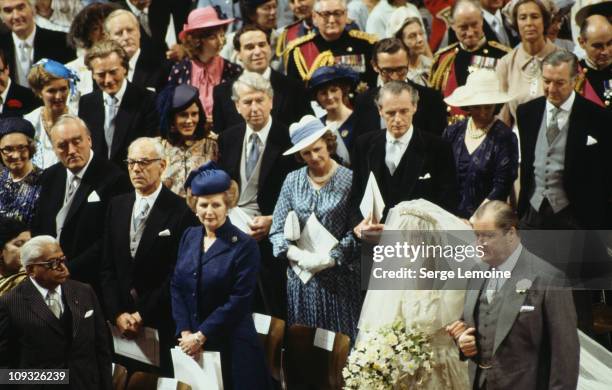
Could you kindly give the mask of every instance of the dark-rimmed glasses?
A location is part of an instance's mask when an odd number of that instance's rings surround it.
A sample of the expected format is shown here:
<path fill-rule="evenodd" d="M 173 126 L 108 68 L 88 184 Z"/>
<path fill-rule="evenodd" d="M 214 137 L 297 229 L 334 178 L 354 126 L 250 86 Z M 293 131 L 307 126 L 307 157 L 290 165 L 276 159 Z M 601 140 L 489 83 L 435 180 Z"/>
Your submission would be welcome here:
<path fill-rule="evenodd" d="M 39 265 L 43 266 L 49 270 L 59 270 L 64 263 L 65 265 L 66 259 L 65 255 L 60 257 L 54 258 L 48 260 L 44 262 L 30 263 L 30 265 Z"/>
<path fill-rule="evenodd" d="M 154 162 L 162 160 L 160 159 L 162 158 L 158 158 L 154 159 L 144 159 L 140 160 L 126 159 L 125 162 L 128 166 L 129 168 L 133 168 L 134 167 L 138 164 L 139 166 L 143 168 L 147 168 L 149 166 Z"/>
<path fill-rule="evenodd" d="M 20 155 L 28 150 L 28 145 L 20 144 L 22 145 L 9 146 L 5 146 L 7 147 L 0 148 L 0 152 L 5 155 L 7 156 L 14 152 L 18 152 Z"/>

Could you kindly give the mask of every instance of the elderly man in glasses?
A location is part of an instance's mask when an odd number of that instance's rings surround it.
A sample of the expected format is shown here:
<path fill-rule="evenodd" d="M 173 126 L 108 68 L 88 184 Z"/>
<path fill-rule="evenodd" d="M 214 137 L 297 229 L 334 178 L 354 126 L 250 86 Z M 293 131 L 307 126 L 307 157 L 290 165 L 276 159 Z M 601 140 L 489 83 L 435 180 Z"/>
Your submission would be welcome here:
<path fill-rule="evenodd" d="M 105 222 L 103 261 L 101 279 L 106 315 L 124 337 L 135 338 L 144 326 L 158 329 L 160 341 L 161 374 L 172 376 L 172 365 L 169 352 L 172 346 L 174 330 L 170 305 L 169 278 L 175 265 L 179 242 L 185 229 L 198 224 L 196 217 L 188 207 L 184 199 L 162 185 L 161 178 L 166 166 L 163 147 L 158 138 L 142 138 L 135 139 L 128 149 L 127 167 L 134 191 L 116 197 L 110 203 Z M 135 370 L 148 370 L 150 367 L 140 367 L 133 361 L 121 362 Z"/>
<path fill-rule="evenodd" d="M 46 170 L 41 179 L 41 192 L 39 206 L 32 225 L 34 235 L 46 234 L 57 237 L 68 259 L 67 266 L 75 280 L 91 284 L 96 288 L 99 282 L 99 268 L 101 253 L 101 246 L 104 227 L 102 223 L 110 199 L 117 194 L 126 192 L 130 189 L 127 176 L 117 167 L 103 156 L 93 152 L 90 132 L 84 122 L 76 116 L 67 114 L 59 118 L 50 131 L 51 141 L 59 162 Z"/>
<path fill-rule="evenodd" d="M 359 74 L 362 81 L 366 82 L 371 87 L 376 87 L 376 75 L 370 63 L 372 52 L 372 45 L 376 41 L 376 37 L 358 30 L 347 28 L 348 17 L 346 0 L 316 0 L 314 5 L 313 20 L 317 32 L 311 32 L 290 42 L 287 46 L 286 52 L 286 71 L 288 76 L 293 77 L 299 80 L 308 81 L 316 69 L 321 66 L 342 65 L 349 67 Z"/>
<path fill-rule="evenodd" d="M 0 367 L 15 369 L 44 369 L 65 370 L 49 374 L 54 383 L 59 383 L 63 378 L 69 389 L 111 389 L 111 357 L 104 318 L 94 291 L 88 285 L 68 279 L 70 274 L 65 264 L 66 258 L 57 240 L 50 236 L 44 235 L 33 238 L 21 247 L 21 259 L 29 277 L 0 299 Z"/>

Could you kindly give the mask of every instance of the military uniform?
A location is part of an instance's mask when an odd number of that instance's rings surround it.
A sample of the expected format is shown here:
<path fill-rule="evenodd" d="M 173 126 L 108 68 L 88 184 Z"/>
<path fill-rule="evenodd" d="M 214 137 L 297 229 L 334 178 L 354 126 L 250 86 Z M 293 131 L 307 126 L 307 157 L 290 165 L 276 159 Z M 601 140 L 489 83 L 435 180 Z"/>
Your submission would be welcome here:
<path fill-rule="evenodd" d="M 584 97 L 597 104 L 608 109 L 612 109 L 612 64 L 601 70 L 593 68 L 583 59 L 579 63 L 580 74 L 576 86 L 576 91 Z"/>
<path fill-rule="evenodd" d="M 288 49 L 290 46 L 291 42 L 308 34 L 314 31 L 314 26 L 308 23 L 304 20 L 299 20 L 285 27 L 281 32 L 278 38 L 276 46 L 276 56 L 283 59 L 283 63 L 286 64 L 287 62 Z"/>
<path fill-rule="evenodd" d="M 484 68 L 495 70 L 497 60 L 507 54 L 511 49 L 495 41 L 488 41 L 484 40 L 479 48 L 473 51 L 467 51 L 458 42 L 439 50 L 434 57 L 433 65 L 429 82 L 431 87 L 442 92 L 444 97 L 448 97 L 457 87 L 465 84 L 469 73 L 475 69 Z M 465 116 L 465 112 L 456 107 L 448 108 L 455 120 L 462 119 L 461 115 Z"/>
<path fill-rule="evenodd" d="M 371 65 L 371 57 L 376 37 L 358 30 L 345 30 L 337 40 L 327 42 L 320 34 L 312 32 L 291 42 L 287 49 L 288 55 L 286 66 L 286 72 L 288 76 L 307 82 L 316 69 L 322 66 L 344 65 L 351 68 L 360 75 L 360 79 L 372 87 L 376 86 L 377 75 Z"/>

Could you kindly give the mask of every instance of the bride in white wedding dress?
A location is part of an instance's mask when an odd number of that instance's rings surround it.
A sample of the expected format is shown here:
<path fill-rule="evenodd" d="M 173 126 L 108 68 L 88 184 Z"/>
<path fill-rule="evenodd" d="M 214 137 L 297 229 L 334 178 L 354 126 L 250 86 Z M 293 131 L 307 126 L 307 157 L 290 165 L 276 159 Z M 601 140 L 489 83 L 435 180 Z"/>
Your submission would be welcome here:
<path fill-rule="evenodd" d="M 440 288 L 433 290 L 418 289 L 412 280 L 407 280 L 403 290 L 368 290 L 363 306 L 358 327 L 360 331 L 375 331 L 379 328 L 392 323 L 399 318 L 404 320 L 407 328 L 416 326 L 430 336 L 434 363 L 432 372 L 418 388 L 420 390 L 469 390 L 467 363 L 460 360 L 457 346 L 447 333 L 444 327 L 462 317 L 465 290 L 448 290 Z M 409 239 L 412 243 L 425 239 L 427 244 L 444 244 L 444 238 L 448 233 L 461 232 L 461 240 L 468 243 L 475 242 L 471 229 L 465 222 L 430 202 L 420 199 L 401 203 L 390 210 L 385 227 L 386 231 L 405 231 L 420 235 Z M 592 339 L 578 330 L 580 343 L 580 371 L 577 390 L 605 390 L 612 389 L 612 354 Z M 463 266 L 469 267 L 464 261 Z"/>
<path fill-rule="evenodd" d="M 403 290 L 368 290 L 363 306 L 359 323 L 359 331 L 372 331 L 392 323 L 399 318 L 405 321 L 407 327 L 417 327 L 430 336 L 434 363 L 432 372 L 418 388 L 426 390 L 464 390 L 469 388 L 467 362 L 460 361 L 457 347 L 444 328 L 462 316 L 465 291 L 457 290 L 420 290 L 411 280 L 407 280 Z M 419 237 L 409 237 L 407 241 L 421 243 L 424 239 L 426 244 L 443 244 L 443 232 L 463 230 L 470 234 L 470 227 L 461 220 L 432 203 L 421 199 L 401 203 L 390 210 L 384 230 L 405 231 L 419 235 Z M 411 268 L 416 269 L 420 267 L 413 264 Z"/>

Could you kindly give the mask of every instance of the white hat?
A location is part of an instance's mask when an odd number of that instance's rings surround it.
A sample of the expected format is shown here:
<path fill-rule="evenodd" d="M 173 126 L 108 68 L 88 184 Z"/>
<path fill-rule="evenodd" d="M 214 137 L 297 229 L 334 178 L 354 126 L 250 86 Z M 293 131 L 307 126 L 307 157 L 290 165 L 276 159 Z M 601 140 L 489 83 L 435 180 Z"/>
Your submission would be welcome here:
<path fill-rule="evenodd" d="M 451 95 L 444 99 L 447 104 L 454 107 L 460 107 L 480 105 L 502 104 L 512 100 L 512 97 L 506 93 L 501 91 L 500 84 L 495 72 L 489 69 L 477 69 L 468 75 L 466 84 L 455 89 Z"/>
<path fill-rule="evenodd" d="M 305 115 L 299 120 L 301 121 L 292 124 L 289 129 L 289 135 L 294 146 L 283 153 L 283 155 L 289 155 L 298 152 L 314 143 L 326 133 L 329 130 L 319 119 L 312 115 Z"/>

